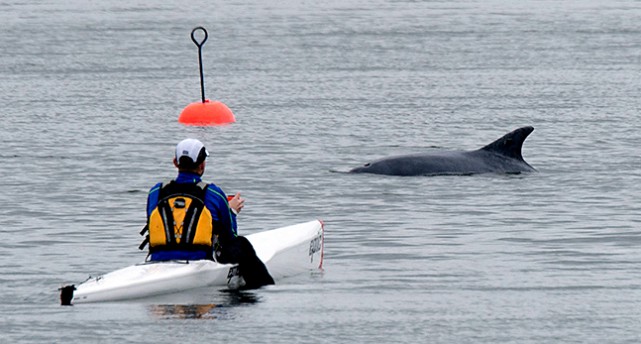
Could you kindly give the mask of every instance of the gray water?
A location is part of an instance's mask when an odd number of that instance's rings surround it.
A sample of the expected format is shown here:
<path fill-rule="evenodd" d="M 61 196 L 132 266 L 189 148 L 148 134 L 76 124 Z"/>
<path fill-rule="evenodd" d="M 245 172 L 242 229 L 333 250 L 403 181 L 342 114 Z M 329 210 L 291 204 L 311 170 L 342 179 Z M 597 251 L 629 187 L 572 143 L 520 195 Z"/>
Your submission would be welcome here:
<path fill-rule="evenodd" d="M 641 180 L 641 3 L 637 1 L 272 1 L 0 1 L 1 204 L 0 229 L 0 343 L 175 343 L 179 342 L 304 343 L 634 343 L 641 342 L 641 229 L 639 191 Z M 138 231 L 144 225 L 146 193 L 153 183 L 174 177 L 172 147 L 185 136 L 201 138 L 212 154 L 204 177 L 231 192 L 241 192 L 248 202 L 239 219 L 241 235 L 320 218 L 326 223 L 325 269 L 240 295 L 211 289 L 197 305 L 180 299 L 59 307 L 57 287 L 142 261 Z M 339 173 L 382 156 L 446 149 L 476 149 L 525 124 L 536 128 L 522 147 L 525 160 L 539 171 L 531 174 L 424 177 L 396 177 Z M 176 122 L 182 108 L 200 99 L 197 50 L 190 38 L 192 28 L 202 25 L 210 32 L 203 53 L 207 98 L 224 102 L 235 113 L 238 122 L 225 127 L 186 127 Z"/>

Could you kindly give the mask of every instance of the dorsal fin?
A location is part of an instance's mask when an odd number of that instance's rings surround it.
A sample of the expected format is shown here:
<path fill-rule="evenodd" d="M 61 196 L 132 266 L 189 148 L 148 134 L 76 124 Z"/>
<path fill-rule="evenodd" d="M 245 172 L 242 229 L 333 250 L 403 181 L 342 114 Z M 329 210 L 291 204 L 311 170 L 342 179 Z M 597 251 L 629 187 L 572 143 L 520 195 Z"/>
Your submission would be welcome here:
<path fill-rule="evenodd" d="M 490 151 L 516 159 L 523 161 L 522 152 L 522 146 L 525 140 L 534 129 L 532 126 L 527 126 L 515 130 L 507 134 L 495 141 L 480 149 L 483 150 Z"/>

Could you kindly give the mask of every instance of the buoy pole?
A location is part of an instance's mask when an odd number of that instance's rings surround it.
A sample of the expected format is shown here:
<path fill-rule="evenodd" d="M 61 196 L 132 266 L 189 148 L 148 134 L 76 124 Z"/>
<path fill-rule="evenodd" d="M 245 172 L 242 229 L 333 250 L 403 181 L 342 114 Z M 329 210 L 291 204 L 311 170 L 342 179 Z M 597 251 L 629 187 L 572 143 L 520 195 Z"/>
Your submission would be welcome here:
<path fill-rule="evenodd" d="M 200 75 L 201 93 L 201 97 L 202 103 L 205 103 L 205 97 L 204 78 L 202 58 L 202 47 L 207 40 L 208 36 L 208 31 L 204 28 L 199 26 L 193 29 L 191 33 L 191 38 L 192 40 L 198 48 L 198 53 L 199 65 Z M 200 42 L 197 41 L 195 37 L 195 32 L 198 30 L 202 30 L 204 33 L 204 39 Z"/>
<path fill-rule="evenodd" d="M 202 55 L 202 47 L 207 40 L 208 36 L 207 30 L 200 26 L 193 29 L 191 33 L 191 38 L 198 48 L 198 52 L 201 92 L 201 102 L 194 102 L 185 107 L 178 118 L 178 122 L 187 125 L 203 126 L 218 125 L 223 125 L 235 122 L 235 117 L 230 109 L 223 103 L 219 101 L 211 101 L 205 98 L 204 77 Z M 195 38 L 195 32 L 201 29 L 204 33 L 204 38 L 200 41 Z"/>

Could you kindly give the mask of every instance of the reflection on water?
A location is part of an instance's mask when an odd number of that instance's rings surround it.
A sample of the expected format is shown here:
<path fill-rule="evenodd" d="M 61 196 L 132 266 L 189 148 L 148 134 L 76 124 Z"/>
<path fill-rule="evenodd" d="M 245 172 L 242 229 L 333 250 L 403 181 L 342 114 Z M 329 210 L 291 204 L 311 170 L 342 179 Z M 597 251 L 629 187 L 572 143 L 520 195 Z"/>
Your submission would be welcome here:
<path fill-rule="evenodd" d="M 246 291 L 225 291 L 224 298 L 221 303 L 203 304 L 158 304 L 148 306 L 150 313 L 157 318 L 168 319 L 211 319 L 222 320 L 233 319 L 233 313 L 231 311 L 234 307 L 249 304 L 257 303 L 259 299 L 254 293 Z"/>

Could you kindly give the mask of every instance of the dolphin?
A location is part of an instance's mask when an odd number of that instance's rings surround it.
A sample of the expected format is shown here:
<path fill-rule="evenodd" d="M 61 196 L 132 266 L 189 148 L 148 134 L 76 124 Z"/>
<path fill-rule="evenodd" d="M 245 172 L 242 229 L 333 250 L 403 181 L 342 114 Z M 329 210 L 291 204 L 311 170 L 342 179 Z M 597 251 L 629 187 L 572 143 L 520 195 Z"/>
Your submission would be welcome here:
<path fill-rule="evenodd" d="M 531 125 L 514 130 L 495 141 L 479 149 L 470 151 L 441 151 L 437 152 L 386 157 L 375 161 L 369 162 L 362 166 L 352 169 L 348 173 L 368 173 L 385 175 L 404 176 L 462 175 L 468 175 L 484 173 L 496 173 L 517 174 L 523 172 L 537 171 L 522 158 L 522 146 L 525 140 L 534 129 Z"/>

